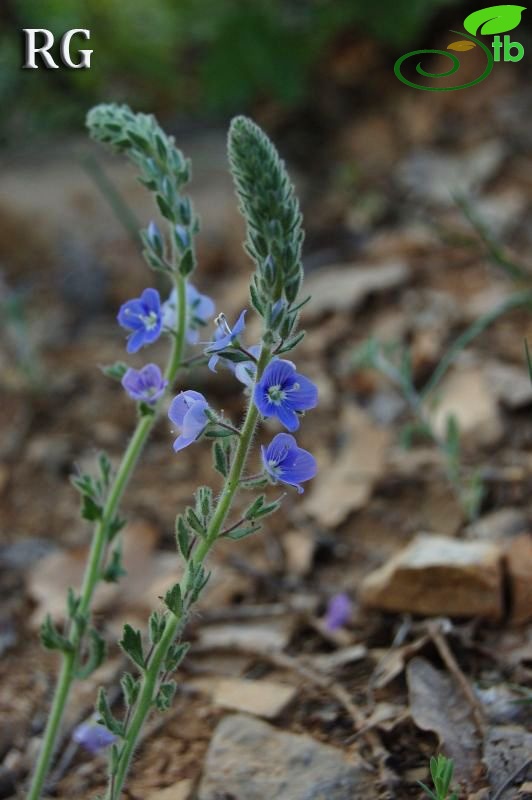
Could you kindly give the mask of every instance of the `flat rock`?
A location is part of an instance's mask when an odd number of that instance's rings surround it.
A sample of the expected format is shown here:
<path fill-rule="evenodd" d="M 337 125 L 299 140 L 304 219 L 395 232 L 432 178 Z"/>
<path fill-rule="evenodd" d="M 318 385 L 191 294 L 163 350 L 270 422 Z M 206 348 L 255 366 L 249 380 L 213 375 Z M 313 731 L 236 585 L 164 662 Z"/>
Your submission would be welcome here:
<path fill-rule="evenodd" d="M 470 617 L 477 616 L 493 619 L 500 619 L 502 614 L 502 572 L 500 547 L 492 543 L 477 541 L 461 541 L 448 537 L 433 535 L 419 535 L 403 550 L 378 569 L 366 577 L 361 585 L 360 600 L 366 606 L 394 612 L 407 612 L 425 615 L 444 615 L 454 617 Z"/>
<path fill-rule="evenodd" d="M 372 293 L 391 290 L 403 285 L 408 279 L 410 274 L 408 266 L 403 261 L 388 261 L 370 266 L 353 264 L 322 267 L 310 274 L 306 283 L 306 291 L 311 295 L 311 299 L 305 310 L 306 317 L 310 319 L 331 311 L 351 311 L 357 309 Z"/>
<path fill-rule="evenodd" d="M 503 433 L 503 428 L 495 395 L 481 369 L 468 368 L 463 370 L 455 370 L 446 377 L 438 390 L 439 402 L 430 416 L 434 430 L 440 437 L 444 438 L 447 430 L 448 420 L 451 415 L 455 417 L 461 435 L 479 445 L 492 445 L 499 441 Z"/>
<path fill-rule="evenodd" d="M 495 542 L 510 538 L 527 531 L 529 527 L 528 523 L 527 516 L 521 509 L 517 508 L 508 507 L 499 509 L 481 517 L 466 527 L 465 533 L 467 538 Z"/>
<path fill-rule="evenodd" d="M 240 714 L 224 718 L 217 727 L 208 751 L 204 767 L 204 774 L 198 793 L 198 800 L 220 800 L 223 796 L 235 800 L 326 800 L 376 800 L 375 777 L 358 761 L 348 760 L 340 750 L 317 742 L 308 736 L 282 732 L 259 720 Z"/>
<path fill-rule="evenodd" d="M 516 410 L 532 404 L 532 383 L 526 369 L 495 361 L 487 363 L 484 371 L 492 390 L 498 399 L 509 409 Z"/>
<path fill-rule="evenodd" d="M 418 198 L 438 204 L 450 206 L 454 205 L 456 194 L 469 194 L 482 186 L 496 174 L 501 166 L 505 156 L 505 148 L 499 141 L 493 140 L 484 143 L 459 155 L 452 154 L 441 150 L 417 150 L 406 158 L 399 166 L 397 176 L 402 186 Z"/>
<path fill-rule="evenodd" d="M 522 624 L 532 620 L 532 538 L 528 533 L 514 538 L 508 545 L 505 551 L 505 561 L 509 587 L 511 607 L 511 621 L 517 624 Z"/>
<path fill-rule="evenodd" d="M 276 651 L 284 649 L 289 643 L 294 627 L 293 618 L 279 619 L 273 618 L 254 623 L 242 622 L 238 624 L 215 624 L 202 626 L 199 632 L 199 649 L 226 649 L 239 648 L 251 651 L 272 650 Z"/>
<path fill-rule="evenodd" d="M 173 785 L 165 788 L 156 790 L 148 795 L 147 800 L 188 800 L 190 799 L 193 787 L 193 780 L 185 779 Z"/>
<path fill-rule="evenodd" d="M 486 766 L 493 796 L 497 793 L 497 798 L 501 800 L 515 800 L 517 793 L 517 786 L 532 778 L 532 765 L 530 761 L 530 754 L 532 750 L 532 733 L 528 732 L 522 727 L 515 725 L 507 726 L 493 726 L 488 729 L 484 745 L 483 760 Z M 520 767 L 524 768 L 521 772 L 516 774 Z M 515 780 L 510 779 L 515 773 Z"/>
<path fill-rule="evenodd" d="M 213 703 L 218 706 L 229 710 L 243 712 L 268 719 L 273 719 L 279 715 L 289 703 L 293 700 L 297 693 L 296 687 L 272 681 L 262 680 L 249 680 L 237 678 L 223 678 L 215 680 L 211 680 L 209 688 Z"/>

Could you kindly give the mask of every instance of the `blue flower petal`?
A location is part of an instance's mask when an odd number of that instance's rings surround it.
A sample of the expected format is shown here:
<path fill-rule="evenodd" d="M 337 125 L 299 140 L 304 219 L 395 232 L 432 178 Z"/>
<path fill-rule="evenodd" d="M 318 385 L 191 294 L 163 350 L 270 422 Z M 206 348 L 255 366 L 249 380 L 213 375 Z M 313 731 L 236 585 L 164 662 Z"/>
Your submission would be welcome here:
<path fill-rule="evenodd" d="M 245 317 L 248 310 L 243 310 L 240 315 L 232 330 L 232 337 L 235 338 L 241 333 L 242 333 L 245 328 Z"/>
<path fill-rule="evenodd" d="M 184 435 L 180 435 L 180 436 L 176 438 L 173 444 L 173 448 L 175 452 L 178 452 L 185 448 L 194 442 L 196 437 L 185 437 Z"/>
<path fill-rule="evenodd" d="M 314 408 L 318 402 L 318 391 L 316 385 L 306 377 L 298 373 L 294 373 L 294 379 L 295 383 L 293 388 L 287 391 L 286 401 L 289 406 L 295 410 L 302 411 Z"/>
<path fill-rule="evenodd" d="M 274 406 L 275 410 L 275 414 L 279 420 L 289 431 L 294 432 L 299 429 L 299 418 L 295 412 L 286 402 L 278 406 Z"/>
<path fill-rule="evenodd" d="M 160 296 L 158 291 L 152 288 L 147 288 L 142 292 L 141 299 L 142 302 L 148 310 L 150 312 L 154 312 L 158 314 L 160 310 Z"/>
<path fill-rule="evenodd" d="M 308 451 L 298 448 L 297 456 L 293 460 L 291 464 L 284 464 L 280 465 L 279 480 L 290 485 L 294 485 L 297 489 L 299 494 L 305 490 L 300 486 L 301 483 L 311 479 L 317 474 L 317 464 L 315 459 Z"/>
<path fill-rule="evenodd" d="M 127 352 L 131 354 L 138 352 L 144 344 L 145 337 L 145 333 L 144 328 L 136 331 L 128 338 L 127 347 Z"/>
<path fill-rule="evenodd" d="M 192 405 L 186 414 L 183 421 L 182 430 L 183 436 L 190 438 L 197 438 L 207 423 L 208 421 L 204 411 L 208 407 L 206 401 L 198 401 Z"/>

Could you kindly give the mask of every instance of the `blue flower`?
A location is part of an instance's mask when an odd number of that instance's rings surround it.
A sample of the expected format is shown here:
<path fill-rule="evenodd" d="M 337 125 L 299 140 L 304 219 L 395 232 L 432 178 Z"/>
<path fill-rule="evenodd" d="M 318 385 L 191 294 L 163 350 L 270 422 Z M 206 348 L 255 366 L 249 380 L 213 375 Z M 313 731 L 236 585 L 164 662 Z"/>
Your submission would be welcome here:
<path fill-rule="evenodd" d="M 188 343 L 193 345 L 198 343 L 199 339 L 199 328 L 205 325 L 215 312 L 215 305 L 213 300 L 209 297 L 200 293 L 192 284 L 188 283 L 186 287 L 187 320 L 186 337 Z M 175 331 L 177 326 L 177 293 L 175 288 L 171 293 L 167 301 L 163 302 L 162 311 L 163 328 L 171 331 Z"/>
<path fill-rule="evenodd" d="M 295 438 L 289 434 L 281 433 L 276 435 L 269 445 L 261 448 L 263 465 L 269 476 L 276 482 L 282 482 L 296 487 L 299 494 L 304 491 L 300 484 L 314 477 L 317 472 L 317 463 L 313 456 L 307 451 L 298 447 Z"/>
<path fill-rule="evenodd" d="M 212 371 L 216 371 L 216 366 L 220 357 L 218 353 L 233 345 L 245 328 L 245 320 L 246 310 L 243 310 L 233 328 L 228 325 L 225 315 L 221 314 L 217 317 L 216 322 L 217 328 L 214 339 L 205 349 L 205 354 L 212 355 L 208 365 Z"/>
<path fill-rule="evenodd" d="M 128 301 L 121 306 L 117 319 L 121 326 L 132 331 L 127 343 L 127 352 L 136 353 L 140 348 L 157 340 L 162 330 L 162 319 L 160 299 L 159 293 L 155 289 L 149 288 L 142 293 L 141 297 Z"/>
<path fill-rule="evenodd" d="M 159 367 L 154 364 L 148 364 L 140 370 L 129 368 L 123 377 L 121 382 L 123 387 L 131 398 L 137 401 L 142 401 L 150 405 L 155 404 L 157 400 L 161 397 L 168 383 L 164 378 Z"/>
<path fill-rule="evenodd" d="M 276 416 L 289 431 L 294 431 L 298 429 L 299 425 L 298 413 L 312 408 L 317 405 L 318 397 L 317 387 L 308 379 L 296 372 L 295 367 L 289 360 L 275 359 L 269 363 L 255 388 L 254 395 L 254 401 L 260 413 L 265 417 Z"/>
<path fill-rule="evenodd" d="M 339 593 L 330 598 L 327 607 L 324 623 L 327 630 L 334 631 L 346 625 L 350 618 L 353 610 L 352 604 L 350 599 L 346 593 Z"/>
<path fill-rule="evenodd" d="M 236 378 L 248 388 L 252 388 L 255 378 L 257 369 L 257 365 L 256 361 L 248 360 L 234 364 L 227 359 L 227 366 L 233 371 Z M 250 354 L 256 358 L 260 357 L 261 345 L 253 345 L 247 349 Z"/>
<path fill-rule="evenodd" d="M 72 736 L 74 742 L 81 745 L 92 754 L 96 754 L 109 746 L 118 738 L 106 728 L 92 718 L 80 724 L 74 729 Z"/>
<path fill-rule="evenodd" d="M 179 428 L 181 434 L 175 439 L 173 447 L 176 452 L 181 450 L 198 439 L 208 423 L 208 419 L 205 412 L 208 407 L 208 402 L 202 394 L 193 390 L 188 390 L 182 392 L 173 399 L 168 412 L 168 416 L 173 423 Z"/>

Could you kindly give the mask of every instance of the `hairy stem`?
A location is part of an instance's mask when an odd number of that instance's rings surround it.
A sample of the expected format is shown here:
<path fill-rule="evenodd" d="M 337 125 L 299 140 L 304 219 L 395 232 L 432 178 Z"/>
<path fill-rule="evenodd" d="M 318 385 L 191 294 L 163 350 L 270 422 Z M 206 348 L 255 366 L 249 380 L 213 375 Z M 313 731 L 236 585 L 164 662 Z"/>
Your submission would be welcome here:
<path fill-rule="evenodd" d="M 140 733 L 155 699 L 160 671 L 169 649 L 186 620 L 168 611 L 163 635 L 154 649 L 150 662 L 142 678 L 142 684 L 129 727 L 126 733 L 120 754 L 116 773 L 112 776 L 105 800 L 119 800 Z M 190 567 L 203 564 L 207 556 L 221 533 L 223 525 L 230 511 L 234 497 L 238 489 L 258 421 L 258 412 L 251 398 L 232 464 L 206 535 L 197 548 L 180 583 L 183 597 L 185 593 Z M 271 351 L 263 346 L 258 364 L 256 379 L 258 381 L 271 357 Z"/>
<path fill-rule="evenodd" d="M 115 516 L 119 505 L 142 451 L 157 420 L 162 406 L 159 402 L 153 415 L 144 416 L 140 418 L 117 471 L 102 512 L 102 517 L 95 529 L 82 585 L 78 614 L 80 618 L 86 617 L 90 609 L 95 589 L 100 579 L 108 538 L 109 525 Z M 68 639 L 72 649 L 62 655 L 63 660 L 39 754 L 28 795 L 26 800 L 37 800 L 41 795 L 58 739 L 62 720 L 82 651 L 84 626 L 76 619 L 71 622 Z M 186 279 L 180 276 L 176 276 L 178 326 L 165 374 L 171 389 L 174 383 L 183 358 L 186 327 Z"/>

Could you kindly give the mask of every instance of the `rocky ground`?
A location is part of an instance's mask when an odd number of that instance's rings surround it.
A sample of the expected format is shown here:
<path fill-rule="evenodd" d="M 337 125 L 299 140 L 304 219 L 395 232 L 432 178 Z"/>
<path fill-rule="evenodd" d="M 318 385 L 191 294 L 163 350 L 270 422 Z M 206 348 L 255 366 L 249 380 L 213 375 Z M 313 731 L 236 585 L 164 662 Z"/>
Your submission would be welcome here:
<path fill-rule="evenodd" d="M 532 553 L 530 497 L 532 458 L 531 392 L 523 341 L 532 338 L 531 290 L 532 94 L 515 65 L 503 65 L 474 90 L 438 95 L 399 88 L 368 44 L 363 61 L 373 77 L 373 97 L 356 93 L 357 50 L 338 53 L 327 66 L 334 91 L 322 94 L 308 119 L 265 108 L 258 114 L 288 159 L 302 195 L 308 232 L 305 253 L 308 291 L 314 295 L 302 318 L 307 334 L 297 356 L 298 368 L 319 383 L 320 406 L 302 425 L 301 444 L 316 453 L 321 470 L 301 499 L 291 495 L 259 537 L 220 546 L 211 559 L 212 583 L 187 633 L 194 645 L 181 671 L 179 692 L 170 713 L 153 719 L 136 757 L 127 796 L 133 800 L 376 800 L 421 797 L 417 780 L 427 780 L 429 757 L 440 750 L 454 758 L 458 796 L 470 800 L 532 798 L 530 707 L 532 696 Z M 91 530 L 79 519 L 78 500 L 67 478 L 76 466 L 89 468 L 102 447 L 117 461 L 135 421 L 131 404 L 97 367 L 124 357 L 123 335 L 114 322 L 117 307 L 150 282 L 136 245 L 95 185 L 95 157 L 137 218 L 144 223 L 155 213 L 129 169 L 79 139 L 45 150 L 4 155 L 0 191 L 0 254 L 4 334 L 0 348 L 3 413 L 0 417 L 0 679 L 0 798 L 22 797 L 24 782 L 38 750 L 57 660 L 39 649 L 37 630 L 45 612 L 62 615 L 66 588 L 79 582 Z M 161 421 L 124 500 L 127 582 L 102 589 L 96 603 L 96 623 L 112 643 L 125 620 L 144 627 L 151 608 L 178 570 L 172 535 L 175 513 L 189 501 L 198 482 L 211 482 L 209 445 L 174 456 L 168 423 Z M 196 282 L 231 317 L 245 304 L 250 266 L 240 246 L 243 234 L 224 160 L 224 130 L 185 131 L 179 142 L 194 162 L 193 194 L 203 221 Z M 97 685 L 115 686 L 125 662 L 113 646 L 107 664 L 75 691 L 48 796 L 91 799 L 105 783 L 105 758 L 90 756 L 71 740 L 72 729 L 90 714 Z M 414 388 L 421 389 L 458 336 L 481 317 L 486 328 L 454 357 L 422 411 L 433 438 L 415 431 L 408 449 L 404 445 L 414 406 L 395 384 L 357 356 L 369 337 L 409 351 Z M 204 391 L 238 419 L 242 398 L 230 376 L 199 370 L 188 374 L 181 385 Z M 450 474 L 446 434 L 448 414 L 456 416 L 461 434 L 458 473 Z M 484 489 L 476 513 L 468 513 L 464 490 Z M 504 304 L 509 310 L 490 323 L 490 314 Z M 154 361 L 165 356 L 163 344 L 153 347 Z"/>

